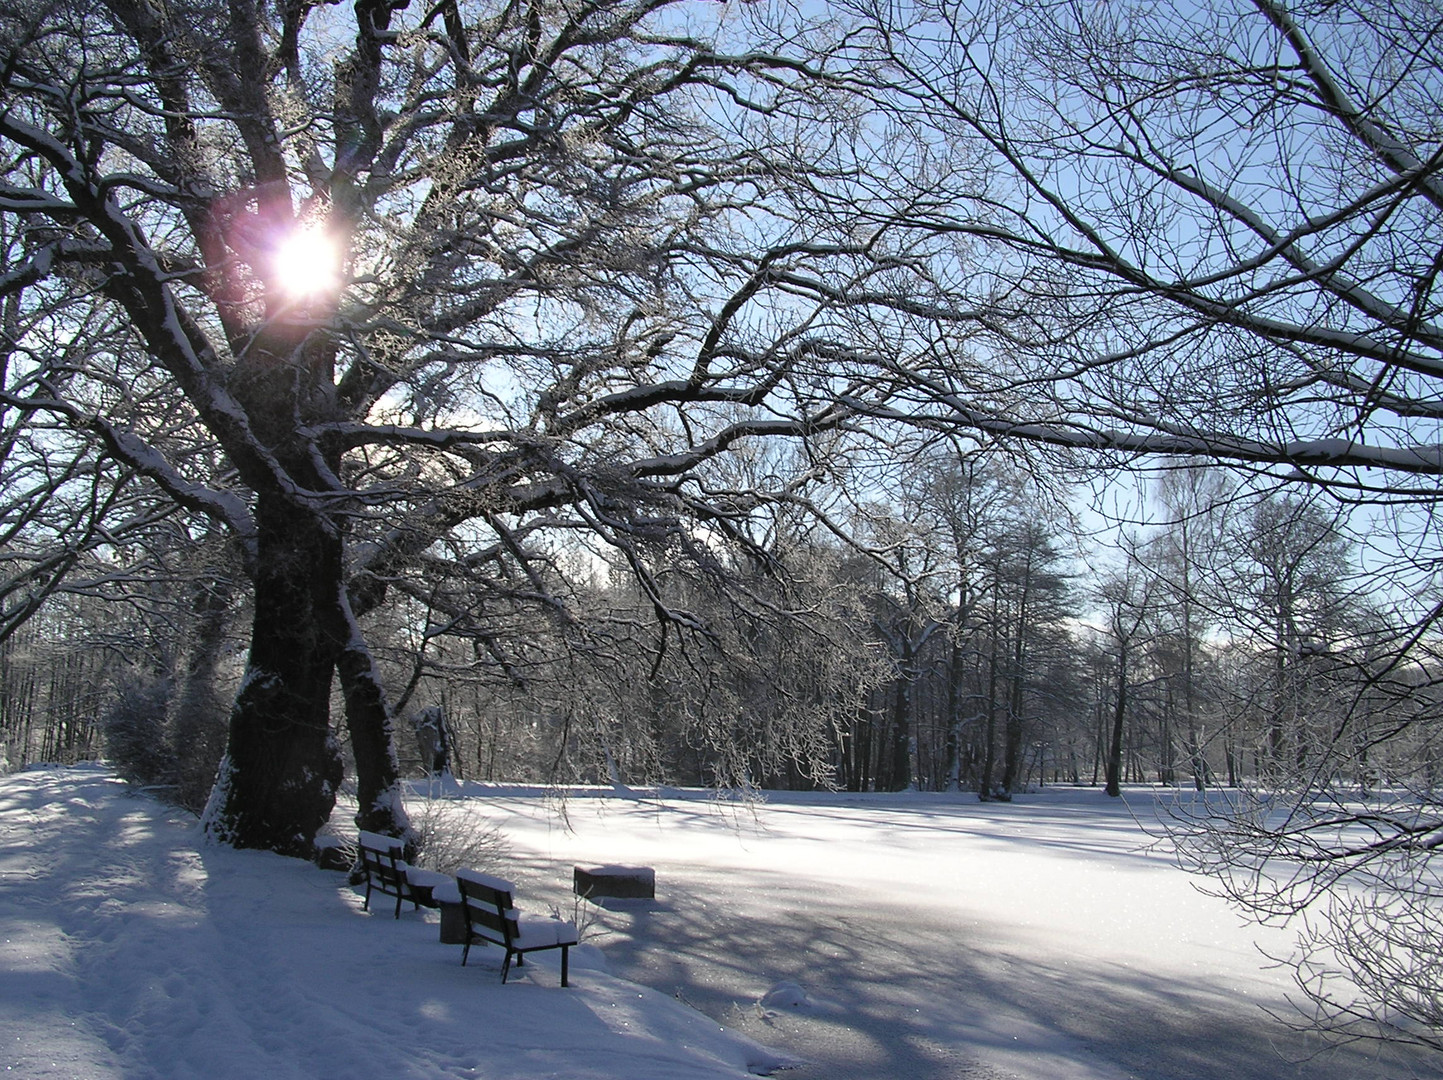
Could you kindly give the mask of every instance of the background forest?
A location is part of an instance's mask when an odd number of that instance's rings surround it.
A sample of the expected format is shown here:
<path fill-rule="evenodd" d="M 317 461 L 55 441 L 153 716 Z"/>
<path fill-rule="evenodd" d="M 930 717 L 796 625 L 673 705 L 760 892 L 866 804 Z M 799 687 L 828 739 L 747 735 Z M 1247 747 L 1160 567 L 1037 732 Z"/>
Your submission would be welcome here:
<path fill-rule="evenodd" d="M 1411 723 L 1435 710 L 1433 642 L 1421 639 L 1412 667 L 1390 665 L 1388 647 L 1398 633 L 1387 585 L 1367 576 L 1343 511 L 1329 502 L 1279 494 L 1249 496 L 1223 474 L 1181 465 L 1158 476 L 1148 504 L 1157 523 L 1099 535 L 1081 532 L 1076 493 L 1000 459 L 930 456 L 892 478 L 882 499 L 846 509 L 859 541 L 846 545 L 792 514 L 757 522 L 756 545 L 789 574 L 718 552 L 703 571 L 667 563 L 660 549 L 649 571 L 662 603 L 706 630 L 680 633 L 656 619 L 653 600 L 597 550 L 556 543 L 534 562 L 538 578 L 504 591 L 488 581 L 484 622 L 462 635 L 421 594 L 367 627 L 405 723 L 398 747 L 409 776 L 446 768 L 459 778 L 557 783 L 720 785 L 724 787 L 967 790 L 998 798 L 1044 783 L 1150 782 L 1208 787 L 1265 780 L 1326 757 L 1336 784 L 1363 789 L 1435 774 L 1439 750 L 1432 725 Z M 65 592 L 3 643 L 3 737 L 10 766 L 109 755 L 148 784 L 174 785 L 187 805 L 203 806 L 224 746 L 227 713 L 243 670 L 246 600 L 223 544 L 194 547 L 162 521 L 152 530 L 145 566 L 101 560 L 88 589 Z M 1352 718 L 1346 747 L 1331 738 L 1345 714 Z M 1378 740 L 1407 725 L 1413 736 Z"/>

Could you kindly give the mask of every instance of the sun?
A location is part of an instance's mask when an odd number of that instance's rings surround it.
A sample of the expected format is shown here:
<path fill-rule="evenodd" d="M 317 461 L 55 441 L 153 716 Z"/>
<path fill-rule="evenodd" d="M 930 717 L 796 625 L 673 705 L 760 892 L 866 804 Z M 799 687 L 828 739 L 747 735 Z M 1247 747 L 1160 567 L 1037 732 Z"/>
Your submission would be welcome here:
<path fill-rule="evenodd" d="M 338 243 L 321 228 L 308 225 L 291 232 L 278 243 L 273 253 L 272 268 L 276 284 L 287 295 L 297 300 L 308 300 L 336 293 L 341 285 L 341 253 Z"/>

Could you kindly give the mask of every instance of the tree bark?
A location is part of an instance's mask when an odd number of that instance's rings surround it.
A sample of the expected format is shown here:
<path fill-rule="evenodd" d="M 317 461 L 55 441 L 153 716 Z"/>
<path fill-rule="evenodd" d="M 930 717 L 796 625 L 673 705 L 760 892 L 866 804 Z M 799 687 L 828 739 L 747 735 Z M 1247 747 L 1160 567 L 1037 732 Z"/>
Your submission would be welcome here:
<path fill-rule="evenodd" d="M 342 645 L 334 631 L 342 548 L 340 536 L 316 517 L 279 498 L 261 496 L 256 507 L 259 555 L 255 586 L 255 612 L 246 675 L 232 708 L 227 753 L 203 820 L 207 836 L 243 848 L 262 848 L 309 859 L 317 830 L 329 820 L 342 774 L 342 762 L 330 731 L 329 708 L 333 674 Z"/>
<path fill-rule="evenodd" d="M 394 717 L 374 667 L 373 659 L 356 622 L 342 586 L 337 592 L 338 608 L 345 634 L 338 659 L 338 669 L 346 707 L 346 719 L 356 766 L 358 797 L 357 826 L 363 830 L 401 837 L 407 841 L 408 854 L 413 841 L 401 797 L 399 767 L 394 741 Z"/>
<path fill-rule="evenodd" d="M 962 722 L 960 714 L 960 685 L 962 677 L 963 654 L 960 642 L 954 637 L 950 647 L 947 668 L 946 702 L 945 777 L 945 791 L 960 791 L 961 773 L 961 754 L 960 750 Z"/>
<path fill-rule="evenodd" d="M 1122 747 L 1127 705 L 1127 675 L 1128 653 L 1124 643 L 1119 642 L 1118 676 L 1116 700 L 1108 754 L 1106 762 L 1106 795 L 1119 798 L 1122 769 Z"/>
<path fill-rule="evenodd" d="M 1024 590 L 1023 605 L 1019 612 L 1019 619 L 1013 652 L 1008 711 L 1004 732 L 1004 768 L 1002 788 L 1008 798 L 1016 791 L 1022 757 L 1024 669 L 1026 620 L 1026 594 Z"/>
<path fill-rule="evenodd" d="M 206 573 L 193 586 L 192 610 L 195 619 L 185 657 L 180 685 L 172 701 L 168 735 L 175 764 L 175 797 L 183 806 L 198 811 L 205 806 L 216 777 L 217 764 L 223 755 L 226 719 L 226 702 L 218 690 L 217 675 L 226 635 L 233 581 L 223 567 Z"/>
<path fill-rule="evenodd" d="M 913 720 L 913 704 L 912 697 L 915 674 L 909 640 L 906 645 L 894 687 L 893 703 L 888 750 L 889 756 L 886 786 L 891 791 L 905 790 L 912 785 L 911 752 L 911 736 Z"/>
<path fill-rule="evenodd" d="M 998 615 L 995 603 L 993 609 L 993 628 L 989 658 L 986 715 L 985 745 L 982 772 L 979 785 L 979 796 L 983 801 L 993 798 L 992 778 L 995 766 L 998 659 L 999 644 L 996 620 Z"/>

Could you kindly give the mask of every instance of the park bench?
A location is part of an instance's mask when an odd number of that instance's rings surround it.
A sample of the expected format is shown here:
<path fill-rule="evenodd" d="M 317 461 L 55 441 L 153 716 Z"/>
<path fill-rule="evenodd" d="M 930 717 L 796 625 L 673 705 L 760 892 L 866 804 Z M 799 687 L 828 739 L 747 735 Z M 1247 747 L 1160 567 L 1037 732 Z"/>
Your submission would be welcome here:
<path fill-rule="evenodd" d="M 396 897 L 395 917 L 399 918 L 403 902 L 408 900 L 413 903 L 413 908 L 437 906 L 431 892 L 438 886 L 446 884 L 451 880 L 446 875 L 413 867 L 405 861 L 402 841 L 396 838 L 361 830 L 357 847 L 361 869 L 365 879 L 366 889 L 363 910 L 369 910 L 369 901 L 373 890 Z"/>
<path fill-rule="evenodd" d="M 561 949 L 561 986 L 568 986 L 568 949 L 579 941 L 575 924 L 557 918 L 525 916 L 516 910 L 513 903 L 515 886 L 508 881 L 475 871 L 459 870 L 455 878 L 464 924 L 462 964 L 466 964 L 471 944 L 497 944 L 506 950 L 502 970 L 502 983 L 506 983 L 513 956 L 520 967 L 525 954 L 550 949 Z"/>

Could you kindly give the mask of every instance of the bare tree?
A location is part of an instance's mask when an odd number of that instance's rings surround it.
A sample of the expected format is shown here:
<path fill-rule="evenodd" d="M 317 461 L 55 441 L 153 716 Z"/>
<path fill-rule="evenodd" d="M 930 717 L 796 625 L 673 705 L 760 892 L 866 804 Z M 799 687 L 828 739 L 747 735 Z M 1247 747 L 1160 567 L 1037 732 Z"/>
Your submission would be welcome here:
<path fill-rule="evenodd" d="M 1153 613 L 1153 579 L 1130 559 L 1124 567 L 1103 580 L 1098 587 L 1099 597 L 1105 606 L 1107 639 L 1113 651 L 1114 673 L 1111 721 L 1109 725 L 1105 758 L 1106 794 L 1120 797 L 1123 768 L 1124 729 L 1129 717 L 1130 692 L 1136 677 L 1134 669 L 1150 628 L 1148 622 Z"/>
<path fill-rule="evenodd" d="M 1263 671 L 1257 682 L 1263 718 L 1262 749 L 1268 773 L 1305 764 L 1318 742 L 1313 736 L 1318 727 L 1331 727 L 1327 693 L 1318 693 L 1325 684 L 1318 666 L 1347 640 L 1351 607 L 1347 584 L 1352 577 L 1347 541 L 1340 535 L 1333 517 L 1314 504 L 1284 497 L 1264 500 L 1233 522 L 1223 543 L 1230 557 L 1223 584 L 1231 598 L 1230 621 L 1252 644 Z"/>
<path fill-rule="evenodd" d="M 1209 584 L 1215 581 L 1222 552 L 1220 533 L 1232 488 L 1224 474 L 1216 470 L 1185 466 L 1164 472 L 1157 485 L 1157 494 L 1165 515 L 1162 530 L 1148 545 L 1144 557 L 1149 571 L 1156 575 L 1165 601 L 1160 616 L 1159 636 L 1155 647 L 1169 682 L 1169 695 L 1182 713 L 1183 741 L 1196 791 L 1208 787 L 1211 770 L 1206 751 L 1208 741 L 1203 711 L 1203 666 L 1208 652 L 1204 640 L 1220 619 L 1208 602 Z"/>
<path fill-rule="evenodd" d="M 1440 184 L 1436 14 L 1428 5 L 1224 3 L 1178 8 L 1046 0 L 1018 3 L 871 5 L 851 5 L 877 34 L 873 75 L 892 111 L 935 133 L 934 151 L 947 159 L 930 172 L 933 226 L 968 238 L 971 262 L 947 283 L 953 304 L 971 303 L 976 322 L 964 339 L 920 335 L 904 371 L 920 403 L 943 421 L 1011 438 L 1127 456 L 1167 452 L 1235 463 L 1286 480 L 1331 484 L 1338 492 L 1432 503 L 1442 465 L 1436 436 L 1439 347 L 1435 263 Z"/>
<path fill-rule="evenodd" d="M 59 426 L 239 542 L 254 598 L 248 669 L 233 706 L 225 764 L 205 818 L 212 837 L 301 854 L 330 810 L 341 767 L 327 714 L 333 679 L 340 681 L 364 827 L 403 833 L 389 703 L 360 620 L 398 593 L 431 604 L 453 631 L 482 639 L 487 592 L 566 620 L 565 600 L 543 570 L 556 537 L 583 536 L 619 555 L 670 633 L 703 631 L 659 586 L 652 552 L 706 566 L 713 544 L 748 544 L 740 520 L 825 467 L 824 435 L 894 390 L 855 343 L 892 335 L 900 311 L 922 311 L 940 295 L 929 261 L 942 242 L 912 227 L 891 183 L 871 177 L 872 147 L 845 85 L 846 32 L 755 9 L 689 8 L 662 0 L 592 0 L 587 3 L 276 5 L 208 0 L 26 2 L 0 15 L 4 105 L 0 112 L 0 211 L 12 225 L 0 282 L 20 306 L 12 347 L 41 355 L 40 341 L 74 341 L 74 374 L 37 395 L 7 394 L 6 407 Z M 711 488 L 701 466 L 747 441 L 790 437 L 810 447 L 807 470 L 760 491 Z M 878 228 L 870 210 L 885 201 L 901 217 Z"/>
<path fill-rule="evenodd" d="M 1368 589 L 1397 613 L 1304 658 L 1315 693 L 1306 708 L 1329 734 L 1308 744 L 1309 768 L 1299 769 L 1284 716 L 1277 750 L 1293 762 L 1273 779 L 1270 813 L 1220 815 L 1206 833 L 1207 866 L 1233 880 L 1259 874 L 1234 894 L 1262 912 L 1296 879 L 1343 895 L 1343 877 L 1368 865 L 1396 896 L 1434 904 L 1412 870 L 1427 863 L 1443 820 L 1419 747 L 1432 741 L 1438 584 L 1443 348 L 1438 253 L 1443 232 L 1443 97 L 1440 17 L 1435 5 L 1347 0 L 1341 3 L 1092 4 L 1077 0 L 887 5 L 858 0 L 847 8 L 874 31 L 868 77 L 885 90 L 877 115 L 909 120 L 943 161 L 927 174 L 929 221 L 972 259 L 948 281 L 948 302 L 976 313 L 965 336 L 917 324 L 892 360 L 904 393 L 876 412 L 1091 455 L 1096 464 L 1127 469 L 1159 453 L 1233 465 L 1256 491 L 1311 488 L 1350 512 L 1338 525 L 1375 554 Z M 1374 801 L 1339 809 L 1331 785 L 1353 767 L 1355 733 L 1376 761 L 1391 757 L 1409 811 Z M 1260 872 L 1264 863 L 1283 870 L 1283 884 Z M 1234 657 L 1246 665 L 1250 643 L 1239 640 Z M 898 178 L 916 206 L 915 178 Z"/>
<path fill-rule="evenodd" d="M 687 6 L 678 0 L 324 5 L 205 0 L 19 0 L 0 13 L 0 189 L 4 431 L 55 431 L 77 485 L 41 503 L 98 537 L 114 492 L 139 479 L 147 496 L 234 537 L 255 599 L 248 668 L 231 714 L 227 759 L 206 820 L 213 837 L 304 854 L 340 779 L 328 703 L 339 678 L 366 827 L 404 833 L 389 702 L 361 620 L 402 597 L 506 671 L 526 645 L 492 618 L 574 620 L 564 558 L 603 551 L 625 569 L 667 643 L 709 629 L 666 580 L 672 566 L 721 581 L 726 547 L 771 564 L 752 519 L 779 504 L 830 517 L 815 489 L 870 445 L 886 453 L 904 425 L 958 439 L 1026 443 L 1122 469 L 1158 453 L 1233 464 L 1256 486 L 1309 485 L 1362 510 L 1355 533 L 1390 525 L 1387 575 L 1400 615 L 1354 631 L 1321 667 L 1338 697 L 1328 753 L 1361 745 L 1398 772 L 1422 818 L 1363 813 L 1380 866 L 1402 851 L 1426 857 L 1437 831 L 1430 752 L 1437 586 L 1442 346 L 1438 290 L 1443 128 L 1439 15 L 1426 3 L 1099 5 L 1078 0 L 891 4 L 846 0 L 813 19 L 789 5 Z M 797 442 L 796 467 L 738 486 L 708 465 L 764 438 Z M 20 612 L 67 569 L 61 528 L 32 530 L 34 573 L 13 593 Z M 1305 808 L 1338 769 L 1288 769 L 1292 797 Z M 1020 632 L 1013 645 L 1010 718 L 1022 721 Z M 1333 840 L 1326 864 L 1352 867 L 1352 839 Z"/>

